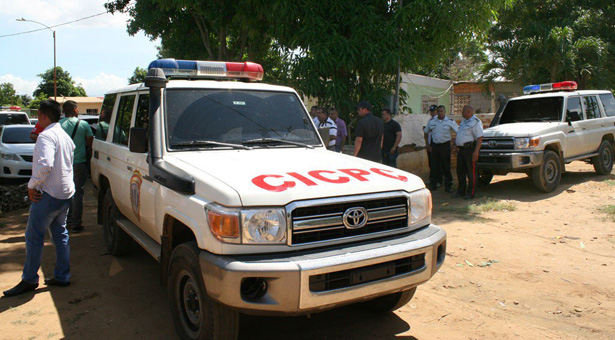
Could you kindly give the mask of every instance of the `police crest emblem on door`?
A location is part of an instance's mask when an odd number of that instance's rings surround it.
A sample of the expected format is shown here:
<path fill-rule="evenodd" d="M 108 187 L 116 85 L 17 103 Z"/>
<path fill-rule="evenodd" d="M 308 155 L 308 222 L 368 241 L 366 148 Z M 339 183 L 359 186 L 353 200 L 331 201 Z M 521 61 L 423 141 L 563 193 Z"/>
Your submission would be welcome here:
<path fill-rule="evenodd" d="M 140 219 L 140 192 L 142 181 L 142 176 L 138 170 L 134 170 L 132 176 L 130 180 L 130 199 L 132 210 L 139 221 Z"/>

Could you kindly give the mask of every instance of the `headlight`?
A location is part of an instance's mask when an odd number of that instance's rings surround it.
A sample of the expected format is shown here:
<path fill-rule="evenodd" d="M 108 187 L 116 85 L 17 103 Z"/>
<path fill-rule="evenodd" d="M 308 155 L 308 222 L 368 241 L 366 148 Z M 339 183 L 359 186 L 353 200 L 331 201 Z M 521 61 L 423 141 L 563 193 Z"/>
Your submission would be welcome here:
<path fill-rule="evenodd" d="M 525 138 L 515 138 L 514 141 L 515 145 L 515 149 L 525 149 L 535 147 L 539 145 L 540 139 L 539 137 L 531 138 L 523 137 Z"/>
<path fill-rule="evenodd" d="M 426 189 L 424 189 L 414 192 L 409 195 L 410 205 L 410 223 L 411 227 L 427 225 L 431 222 L 432 202 L 432 196 L 430 191 Z"/>
<path fill-rule="evenodd" d="M 286 221 L 284 212 L 280 209 L 271 209 L 242 210 L 243 243 L 277 244 L 278 243 L 286 243 Z"/>
<path fill-rule="evenodd" d="M 16 161 L 20 161 L 20 159 L 16 154 L 8 153 L 0 153 L 0 156 L 2 159 Z"/>
<path fill-rule="evenodd" d="M 228 243 L 259 244 L 281 244 L 286 243 L 286 219 L 284 210 L 275 208 L 249 209 L 227 208 L 214 203 L 209 203 L 205 208 L 210 230 L 215 237 L 221 241 Z"/>

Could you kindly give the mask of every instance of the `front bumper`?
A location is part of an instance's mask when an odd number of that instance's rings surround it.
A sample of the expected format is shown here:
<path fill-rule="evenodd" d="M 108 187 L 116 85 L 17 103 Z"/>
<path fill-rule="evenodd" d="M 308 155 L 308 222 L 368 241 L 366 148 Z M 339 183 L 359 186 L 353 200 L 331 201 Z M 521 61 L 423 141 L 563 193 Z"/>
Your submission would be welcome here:
<path fill-rule="evenodd" d="M 443 263 L 446 249 L 446 234 L 444 230 L 433 224 L 406 235 L 333 249 L 306 251 L 289 255 L 228 256 L 215 255 L 205 251 L 200 252 L 200 265 L 208 295 L 219 302 L 247 313 L 273 315 L 296 315 L 320 311 L 409 289 L 427 281 L 433 276 Z M 374 272 L 382 272 L 381 268 L 397 261 L 404 261 L 409 258 L 424 260 L 420 265 L 399 275 L 387 276 L 360 283 L 354 283 L 341 288 L 314 291 L 310 278 L 334 276 L 343 273 L 349 275 L 374 275 Z M 266 282 L 267 292 L 255 301 L 242 298 L 241 289 L 242 282 L 248 278 L 263 278 Z"/>
<path fill-rule="evenodd" d="M 24 161 L 2 160 L 0 163 L 0 177 L 5 178 L 27 178 L 31 177 L 32 171 L 32 163 Z"/>
<path fill-rule="evenodd" d="M 501 152 L 483 151 L 481 150 L 479 154 L 478 165 L 479 169 L 503 169 L 512 171 L 536 167 L 541 165 L 543 160 L 543 151 L 525 152 Z"/>

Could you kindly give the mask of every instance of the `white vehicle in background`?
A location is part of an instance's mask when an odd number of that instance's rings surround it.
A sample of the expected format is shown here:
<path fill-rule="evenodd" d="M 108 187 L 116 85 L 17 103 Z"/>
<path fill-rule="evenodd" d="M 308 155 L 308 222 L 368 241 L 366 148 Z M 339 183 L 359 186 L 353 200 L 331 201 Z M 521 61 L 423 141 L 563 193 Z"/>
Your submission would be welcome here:
<path fill-rule="evenodd" d="M 490 127 L 484 131 L 484 136 L 479 156 L 480 182 L 484 185 L 489 183 L 494 174 L 503 175 L 509 172 L 525 172 L 531 177 L 537 189 L 544 192 L 551 192 L 558 186 L 566 164 L 576 160 L 592 163 L 596 172 L 603 175 L 610 173 L 613 167 L 615 135 L 615 100 L 611 91 L 601 90 L 586 90 L 578 91 L 576 82 L 564 80 L 564 82 L 525 86 L 524 91 L 526 95 L 510 99 L 494 119 Z"/>
<path fill-rule="evenodd" d="M 160 262 L 162 284 L 168 285 L 173 319 L 181 339 L 235 339 L 238 335 L 239 312 L 273 315 L 297 315 L 314 313 L 352 303 L 361 303 L 383 313 L 399 308 L 412 298 L 418 286 L 429 280 L 443 264 L 446 252 L 446 232 L 431 222 L 431 195 L 420 178 L 400 170 L 327 150 L 297 93 L 292 88 L 255 83 L 263 77 L 262 67 L 258 64 L 193 61 L 164 59 L 151 62 L 146 82 L 110 92 L 105 97 L 93 147 L 92 180 L 98 191 L 99 221 L 103 226 L 107 250 L 114 255 L 127 254 L 134 240 Z"/>
<path fill-rule="evenodd" d="M 30 137 L 30 133 L 32 129 L 32 125 L 7 125 L 5 126 L 0 126 L 0 178 L 29 178 L 32 173 L 32 161 L 35 142 Z"/>
<path fill-rule="evenodd" d="M 0 111 L 0 126 L 9 125 L 31 125 L 28 114 L 24 112 L 16 111 L 10 110 L 12 111 Z"/>

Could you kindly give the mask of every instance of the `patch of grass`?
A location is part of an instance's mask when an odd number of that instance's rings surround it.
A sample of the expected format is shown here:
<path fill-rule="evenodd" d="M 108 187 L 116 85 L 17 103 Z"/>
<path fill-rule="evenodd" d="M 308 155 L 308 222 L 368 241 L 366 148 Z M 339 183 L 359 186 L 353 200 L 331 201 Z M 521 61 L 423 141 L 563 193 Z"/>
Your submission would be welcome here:
<path fill-rule="evenodd" d="M 471 204 L 469 207 L 469 211 L 478 214 L 486 212 L 494 211 L 498 212 L 515 211 L 517 207 L 513 203 L 504 201 L 499 201 L 491 199 L 487 199 L 486 201 L 475 204 Z"/>
<path fill-rule="evenodd" d="M 604 181 L 607 185 L 611 186 L 615 186 L 615 180 L 606 180 Z"/>
<path fill-rule="evenodd" d="M 599 209 L 601 212 L 606 214 L 608 219 L 615 222 L 615 205 L 607 205 L 603 206 Z"/>
<path fill-rule="evenodd" d="M 23 319 L 17 319 L 19 320 L 12 321 L 11 324 L 15 325 L 15 326 L 28 324 L 28 321 L 27 321 Z"/>
<path fill-rule="evenodd" d="M 57 333 L 50 333 L 47 335 L 47 339 L 50 339 L 55 337 L 59 334 Z"/>
<path fill-rule="evenodd" d="M 32 310 L 30 311 L 29 311 L 23 314 L 23 316 L 27 316 L 26 317 L 38 315 L 40 312 L 40 310 Z"/>
<path fill-rule="evenodd" d="M 487 198 L 478 202 L 464 205 L 446 205 L 439 208 L 440 212 L 448 213 L 452 214 L 461 219 L 466 220 L 478 220 L 476 219 L 484 220 L 484 218 L 480 217 L 480 214 L 492 211 L 503 212 L 516 210 L 515 204 L 510 202 L 494 200 L 495 199 Z"/>

